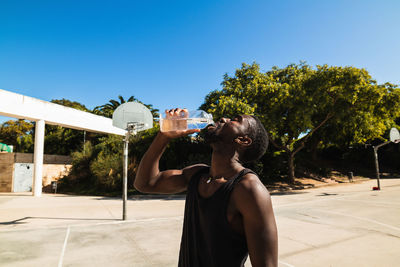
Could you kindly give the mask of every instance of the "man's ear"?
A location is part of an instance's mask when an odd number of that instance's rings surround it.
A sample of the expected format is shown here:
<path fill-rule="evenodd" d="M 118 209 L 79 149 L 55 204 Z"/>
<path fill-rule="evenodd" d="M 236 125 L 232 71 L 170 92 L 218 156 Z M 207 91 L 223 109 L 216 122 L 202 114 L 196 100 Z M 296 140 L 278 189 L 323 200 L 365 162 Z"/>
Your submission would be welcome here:
<path fill-rule="evenodd" d="M 239 144 L 241 145 L 248 146 L 252 144 L 252 139 L 246 135 L 244 136 L 238 136 L 234 141 Z"/>

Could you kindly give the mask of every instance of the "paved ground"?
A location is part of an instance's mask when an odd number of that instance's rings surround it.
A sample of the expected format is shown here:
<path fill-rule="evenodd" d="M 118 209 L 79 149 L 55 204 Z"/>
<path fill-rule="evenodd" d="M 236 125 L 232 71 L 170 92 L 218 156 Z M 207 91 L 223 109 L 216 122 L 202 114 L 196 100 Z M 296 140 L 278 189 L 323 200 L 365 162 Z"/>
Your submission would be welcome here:
<path fill-rule="evenodd" d="M 34 198 L 27 194 L 0 194 L 0 266 L 97 266 L 176 266 L 182 223 L 184 200 L 175 198 L 128 201 L 128 221 L 121 221 L 121 200 L 111 198 L 70 196 L 45 194 L 40 198 Z M 400 266 L 400 179 L 386 179 L 381 181 L 382 191 L 371 191 L 376 181 L 369 181 L 358 184 L 332 186 L 272 196 L 279 232 L 279 266 Z M 245 266 L 251 266 L 249 262 Z"/>

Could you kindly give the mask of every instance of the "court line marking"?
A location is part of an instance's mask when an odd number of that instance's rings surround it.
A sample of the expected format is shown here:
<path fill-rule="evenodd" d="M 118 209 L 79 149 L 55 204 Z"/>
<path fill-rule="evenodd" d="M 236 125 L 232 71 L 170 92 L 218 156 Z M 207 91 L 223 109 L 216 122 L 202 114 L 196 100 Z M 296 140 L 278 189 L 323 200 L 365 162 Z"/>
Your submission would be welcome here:
<path fill-rule="evenodd" d="M 377 221 L 370 219 L 357 216 L 347 214 L 339 212 L 328 211 L 324 210 L 316 209 L 314 210 L 317 211 L 325 213 L 329 213 L 339 215 L 356 219 L 373 223 L 389 228 L 398 231 L 400 231 L 400 228 Z"/>
<path fill-rule="evenodd" d="M 275 208 L 281 208 L 293 206 L 302 205 L 312 203 L 316 203 L 333 200 L 346 200 L 353 197 L 356 197 L 373 193 L 376 193 L 373 191 L 357 191 L 353 194 L 350 192 L 342 192 L 341 195 L 334 197 L 327 197 L 319 199 L 311 199 L 314 198 L 319 195 L 312 195 L 310 200 L 306 200 L 298 202 L 287 203 L 281 204 L 276 204 L 272 206 Z"/>
<path fill-rule="evenodd" d="M 329 199 L 321 199 L 319 200 L 311 200 L 299 202 L 291 203 L 273 205 L 273 208 L 281 208 L 300 205 L 311 203 L 313 203 L 326 201 Z M 332 200 L 331 198 L 330 200 Z"/>
<path fill-rule="evenodd" d="M 298 202 L 282 204 L 281 205 L 277 204 L 278 205 L 273 205 L 274 208 L 281 208 L 294 206 L 307 204 L 312 203 L 310 204 L 316 203 L 329 201 L 334 200 L 339 200 L 348 197 L 356 196 L 354 195 L 350 195 L 352 196 L 341 196 L 328 198 L 324 198 L 311 200 L 302 201 Z M 313 197 L 315 197 L 314 195 Z"/>
<path fill-rule="evenodd" d="M 106 225 L 119 224 L 132 223 L 139 222 L 137 223 L 146 222 L 160 221 L 177 220 L 182 220 L 183 218 L 183 216 L 176 216 L 172 217 L 167 217 L 155 218 L 137 219 L 121 221 L 107 222 L 103 222 L 84 224 L 72 224 L 68 226 L 73 227 L 83 227 L 87 226 Z"/>
<path fill-rule="evenodd" d="M 61 253 L 58 265 L 58 267 L 62 267 L 63 261 L 64 256 L 68 240 L 68 239 L 70 232 L 70 225 L 69 227 L 68 225 L 67 230 L 64 242 Z"/>
<path fill-rule="evenodd" d="M 387 202 L 374 201 L 362 200 L 345 199 L 335 199 L 338 200 L 342 201 L 359 202 L 371 204 L 380 205 L 388 205 L 392 207 L 394 206 L 392 205 L 400 205 L 400 203 L 392 202 L 393 203 Z"/>
<path fill-rule="evenodd" d="M 116 219 L 116 221 L 110 222 L 86 223 L 88 224 L 71 224 L 67 225 L 43 226 L 25 228 L 17 229 L 0 229 L 0 233 L 3 232 L 17 232 L 34 230 L 55 229 L 62 229 L 66 227 L 82 227 L 89 226 L 104 225 L 121 224 L 138 222 L 139 223 L 144 222 L 159 221 L 178 220 L 176 221 L 183 220 L 183 216 L 175 216 L 173 217 L 165 217 L 155 218 L 137 219 L 127 220 L 123 221 L 119 219 Z M 98 220 L 101 221 L 101 219 Z"/>
<path fill-rule="evenodd" d="M 278 263 L 282 264 L 288 267 L 295 267 L 295 266 L 288 263 L 284 262 L 280 260 L 278 260 Z"/>

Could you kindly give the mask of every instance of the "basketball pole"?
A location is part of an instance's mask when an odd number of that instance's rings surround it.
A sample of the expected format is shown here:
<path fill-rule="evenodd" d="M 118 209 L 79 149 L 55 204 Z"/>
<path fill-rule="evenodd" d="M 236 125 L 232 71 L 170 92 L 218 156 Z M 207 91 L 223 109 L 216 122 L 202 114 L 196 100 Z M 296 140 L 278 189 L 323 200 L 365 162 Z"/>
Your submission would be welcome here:
<path fill-rule="evenodd" d="M 123 203 L 122 221 L 127 219 L 127 211 L 126 207 L 127 201 L 127 187 L 128 173 L 128 155 L 129 139 L 132 134 L 136 136 L 138 124 L 140 127 L 140 124 L 130 122 L 132 123 L 127 123 L 127 126 L 125 138 L 123 140 L 124 143 L 123 152 L 123 191 L 122 195 Z"/>
<path fill-rule="evenodd" d="M 379 168 L 378 153 L 378 149 L 382 146 L 389 144 L 392 141 L 389 141 L 382 143 L 376 146 L 373 146 L 375 162 L 376 175 L 378 191 L 379 190 L 381 189 L 380 184 L 380 177 Z"/>
<path fill-rule="evenodd" d="M 126 204 L 128 197 L 128 157 L 129 137 L 130 137 L 132 133 L 136 134 L 135 124 L 133 123 L 128 123 L 128 127 L 127 127 L 125 136 L 124 141 L 124 159 L 122 179 L 122 220 L 126 221 Z"/>
<path fill-rule="evenodd" d="M 127 219 L 126 209 L 127 197 L 127 186 L 128 166 L 128 147 L 130 134 L 130 130 L 128 129 L 125 136 L 124 141 L 123 161 L 123 192 L 122 196 L 123 200 L 123 214 L 122 219 L 125 220 Z"/>
<path fill-rule="evenodd" d="M 123 142 L 123 155 L 122 159 L 123 163 L 122 176 L 122 220 L 127 220 L 127 208 L 128 186 L 128 154 L 129 140 L 131 135 L 136 135 L 138 131 L 141 131 L 149 129 L 153 127 L 153 116 L 151 112 L 147 107 L 140 103 L 136 102 L 127 102 L 118 106 L 114 111 L 112 117 L 112 126 L 125 130 Z"/>

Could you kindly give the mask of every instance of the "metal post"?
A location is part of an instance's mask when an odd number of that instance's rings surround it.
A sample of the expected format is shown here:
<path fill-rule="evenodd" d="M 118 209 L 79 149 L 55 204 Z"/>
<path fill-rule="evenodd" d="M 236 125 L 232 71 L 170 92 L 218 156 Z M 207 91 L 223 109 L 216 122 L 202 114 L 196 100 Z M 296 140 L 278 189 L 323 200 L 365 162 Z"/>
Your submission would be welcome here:
<path fill-rule="evenodd" d="M 127 131 L 124 141 L 123 161 L 123 192 L 122 196 L 123 200 L 123 220 L 126 220 L 127 216 L 126 212 L 127 192 L 127 185 L 128 165 L 128 146 L 130 133 L 131 132 Z"/>
<path fill-rule="evenodd" d="M 389 141 L 382 143 L 376 146 L 373 146 L 375 162 L 376 173 L 377 183 L 378 190 L 380 190 L 380 176 L 379 167 L 378 154 L 378 150 L 380 147 L 390 143 L 392 141 Z"/>
<path fill-rule="evenodd" d="M 351 182 L 352 184 L 353 180 L 353 172 L 349 172 L 348 175 L 349 182 Z"/>
<path fill-rule="evenodd" d="M 379 191 L 380 189 L 380 179 L 379 168 L 378 153 L 377 154 L 378 147 L 374 146 L 373 148 L 374 150 L 375 166 L 376 171 L 377 185 Z"/>
<path fill-rule="evenodd" d="M 83 146 L 83 151 L 85 156 L 86 154 L 85 153 L 85 149 L 86 135 L 86 131 L 84 130 Z"/>

